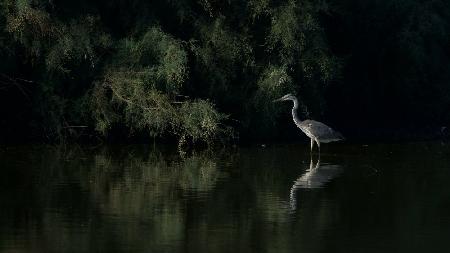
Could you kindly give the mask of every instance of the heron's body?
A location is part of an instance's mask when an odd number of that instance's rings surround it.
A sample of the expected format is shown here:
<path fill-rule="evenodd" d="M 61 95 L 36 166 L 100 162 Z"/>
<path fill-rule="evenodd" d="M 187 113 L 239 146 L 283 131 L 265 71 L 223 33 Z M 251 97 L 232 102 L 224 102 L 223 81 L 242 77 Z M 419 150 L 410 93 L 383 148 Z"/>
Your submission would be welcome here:
<path fill-rule="evenodd" d="M 293 101 L 294 105 L 292 109 L 292 114 L 293 120 L 297 127 L 307 135 L 311 140 L 311 150 L 313 149 L 314 143 L 317 143 L 320 152 L 320 143 L 326 143 L 343 140 L 344 138 L 340 133 L 334 130 L 330 127 L 320 122 L 312 120 L 300 120 L 297 114 L 298 105 L 298 101 L 296 97 L 290 94 L 288 94 L 275 101 L 285 101 L 289 100 Z"/>

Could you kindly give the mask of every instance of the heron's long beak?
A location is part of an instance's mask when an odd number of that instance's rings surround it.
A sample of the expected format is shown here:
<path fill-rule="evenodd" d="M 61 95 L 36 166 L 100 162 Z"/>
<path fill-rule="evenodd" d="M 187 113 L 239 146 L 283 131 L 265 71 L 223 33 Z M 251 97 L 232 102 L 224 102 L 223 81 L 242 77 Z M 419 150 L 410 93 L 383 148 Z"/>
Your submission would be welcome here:
<path fill-rule="evenodd" d="M 283 101 L 282 98 L 278 98 L 280 99 L 276 99 L 271 102 L 278 102 Z"/>

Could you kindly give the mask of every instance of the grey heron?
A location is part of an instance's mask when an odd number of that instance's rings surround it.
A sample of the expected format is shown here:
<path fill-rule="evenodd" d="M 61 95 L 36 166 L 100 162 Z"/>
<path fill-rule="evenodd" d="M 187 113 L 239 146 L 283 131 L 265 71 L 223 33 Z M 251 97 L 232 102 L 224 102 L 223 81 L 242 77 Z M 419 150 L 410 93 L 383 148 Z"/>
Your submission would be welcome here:
<path fill-rule="evenodd" d="M 344 138 L 340 133 L 334 130 L 330 127 L 320 122 L 312 120 L 300 120 L 297 114 L 298 105 L 298 101 L 296 97 L 292 94 L 288 94 L 278 99 L 274 100 L 274 102 L 291 100 L 294 104 L 292 110 L 292 114 L 293 120 L 297 127 L 307 135 L 311 140 L 311 153 L 313 149 L 314 143 L 317 143 L 318 148 L 320 153 L 320 146 L 321 142 L 324 143 L 339 141 L 343 140 Z"/>

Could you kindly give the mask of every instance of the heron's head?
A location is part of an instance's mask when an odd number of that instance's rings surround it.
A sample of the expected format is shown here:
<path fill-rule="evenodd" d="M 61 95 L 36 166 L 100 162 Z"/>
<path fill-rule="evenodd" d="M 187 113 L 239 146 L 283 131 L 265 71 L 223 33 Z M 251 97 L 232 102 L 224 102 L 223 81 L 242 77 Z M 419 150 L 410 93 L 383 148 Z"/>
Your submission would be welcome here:
<path fill-rule="evenodd" d="M 290 94 L 287 94 L 282 97 L 278 99 L 272 101 L 274 102 L 285 101 L 290 100 L 294 100 L 292 101 L 296 100 L 296 97 L 294 95 Z"/>

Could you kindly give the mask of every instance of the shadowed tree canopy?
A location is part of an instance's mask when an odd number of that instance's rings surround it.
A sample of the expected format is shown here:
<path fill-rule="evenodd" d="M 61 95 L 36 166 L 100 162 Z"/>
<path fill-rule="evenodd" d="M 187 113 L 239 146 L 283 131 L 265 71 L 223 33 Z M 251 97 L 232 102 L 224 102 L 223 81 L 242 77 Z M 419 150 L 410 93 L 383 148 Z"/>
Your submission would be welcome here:
<path fill-rule="evenodd" d="M 297 94 L 302 102 L 303 116 L 330 122 L 350 132 L 365 124 L 370 128 L 407 125 L 422 126 L 418 119 L 426 119 L 426 126 L 446 125 L 450 118 L 446 112 L 450 104 L 449 71 L 449 5 L 444 1 L 393 0 L 363 3 L 359 1 L 261 0 L 179 0 L 133 1 L 0 0 L 0 54 L 3 60 L 0 64 L 0 103 L 2 115 L 0 141 L 21 136 L 25 139 L 55 141 L 82 136 L 116 138 L 120 139 L 149 137 L 176 140 L 180 143 L 209 142 L 231 138 L 265 139 L 284 138 L 297 132 L 288 120 L 287 108 L 270 102 L 288 92 Z"/>
<path fill-rule="evenodd" d="M 449 126 L 450 120 L 450 47 L 450 5 L 448 1 L 391 0 L 385 1 L 333 1 L 329 4 L 334 6 L 331 13 L 324 20 L 324 25 L 334 55 L 344 60 L 343 67 L 338 85 L 330 86 L 327 96 L 328 103 L 333 105 L 333 109 L 327 111 L 328 118 L 340 121 L 343 128 L 352 129 L 353 133 L 367 134 L 363 129 L 370 129 L 371 133 L 395 129 L 401 135 L 407 130 L 420 135 L 429 132 L 433 134 L 440 131 L 443 126 Z"/>

